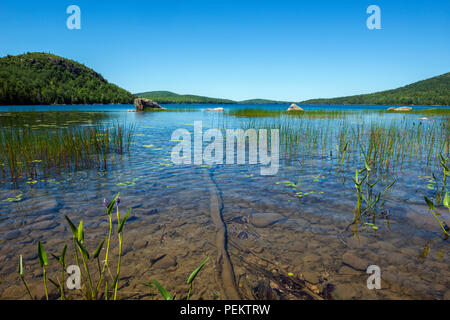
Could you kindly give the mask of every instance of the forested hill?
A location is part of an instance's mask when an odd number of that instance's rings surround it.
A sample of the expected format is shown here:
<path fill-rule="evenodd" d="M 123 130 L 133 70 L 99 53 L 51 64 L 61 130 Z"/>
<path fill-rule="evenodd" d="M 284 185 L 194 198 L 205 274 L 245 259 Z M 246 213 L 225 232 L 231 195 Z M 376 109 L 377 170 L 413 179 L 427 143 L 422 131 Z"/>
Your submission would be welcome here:
<path fill-rule="evenodd" d="M 318 99 L 314 99 L 301 102 L 303 104 L 362 104 L 385 105 L 450 105 L 450 73 L 446 73 L 438 76 L 421 81 L 396 89 L 388 90 L 374 93 L 335 98 Z"/>
<path fill-rule="evenodd" d="M 164 104 L 225 104 L 232 104 L 236 102 L 226 99 L 206 97 L 204 96 L 192 95 L 188 94 L 184 95 L 177 94 L 169 91 L 148 91 L 150 92 L 136 93 L 136 96 L 151 99 L 159 103 Z"/>
<path fill-rule="evenodd" d="M 132 103 L 134 96 L 129 92 L 107 81 L 99 74 L 93 70 L 77 62 L 47 53 L 29 53 L 15 56 L 8 56 L 0 58 L 0 105 L 73 104 L 91 104 Z"/>
<path fill-rule="evenodd" d="M 158 102 L 162 104 L 286 104 L 289 102 L 278 101 L 263 99 L 256 99 L 241 101 L 234 101 L 229 99 L 215 98 L 208 97 L 204 96 L 185 94 L 178 94 L 168 91 L 148 91 L 150 92 L 136 93 L 136 96 L 144 98 L 148 98 Z"/>

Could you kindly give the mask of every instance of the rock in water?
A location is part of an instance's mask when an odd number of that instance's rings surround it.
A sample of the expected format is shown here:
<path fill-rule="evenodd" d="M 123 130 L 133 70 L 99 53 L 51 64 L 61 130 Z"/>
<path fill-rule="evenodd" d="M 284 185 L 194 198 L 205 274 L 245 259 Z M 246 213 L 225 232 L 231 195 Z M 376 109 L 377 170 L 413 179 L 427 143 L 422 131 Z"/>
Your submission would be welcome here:
<path fill-rule="evenodd" d="M 285 217 L 279 214 L 275 213 L 260 213 L 256 214 L 252 214 L 250 217 L 250 223 L 254 226 L 260 228 L 264 228 L 284 219 L 285 219 Z"/>
<path fill-rule="evenodd" d="M 396 107 L 398 108 L 391 107 L 386 110 L 388 111 L 411 111 L 412 109 L 412 107 L 404 106 L 400 107 Z"/>
<path fill-rule="evenodd" d="M 204 110 L 206 111 L 224 111 L 224 108 L 220 107 L 216 108 L 208 108 Z"/>
<path fill-rule="evenodd" d="M 148 108 L 149 109 L 158 109 L 165 110 L 167 109 L 160 106 L 160 105 L 153 101 L 149 99 L 141 98 L 137 98 L 134 100 L 134 104 L 136 107 L 136 111 L 143 111 Z"/>
<path fill-rule="evenodd" d="M 297 105 L 295 104 L 291 104 L 291 106 L 286 110 L 289 111 L 304 111 L 304 109 L 303 109 Z"/>
<path fill-rule="evenodd" d="M 396 111 L 411 111 L 412 109 L 412 107 L 404 106 L 400 107 L 399 107 L 394 110 Z"/>
<path fill-rule="evenodd" d="M 346 265 L 347 265 L 356 270 L 365 271 L 369 264 L 364 260 L 358 257 L 355 252 L 349 251 L 347 251 L 342 257 L 342 262 Z"/>

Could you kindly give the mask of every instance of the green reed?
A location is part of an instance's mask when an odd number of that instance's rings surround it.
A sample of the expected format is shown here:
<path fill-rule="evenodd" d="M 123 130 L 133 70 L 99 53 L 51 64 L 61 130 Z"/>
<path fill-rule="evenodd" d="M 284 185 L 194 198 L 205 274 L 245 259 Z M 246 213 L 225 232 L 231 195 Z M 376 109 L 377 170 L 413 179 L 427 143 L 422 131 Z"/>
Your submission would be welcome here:
<path fill-rule="evenodd" d="M 428 206 L 430 211 L 439 224 L 444 233 L 447 237 L 450 236 L 450 230 L 446 222 L 439 219 L 438 215 L 440 215 L 437 211 L 435 206 L 432 200 L 431 201 L 428 197 L 424 196 L 425 202 L 426 202 Z M 448 194 L 447 192 L 444 198 L 444 206 L 448 208 L 450 212 L 450 199 Z"/>
<path fill-rule="evenodd" d="M 201 263 L 189 276 L 186 283 L 190 286 L 186 295 L 186 300 L 189 300 L 191 295 L 192 290 L 194 281 L 198 274 L 209 260 L 209 256 L 201 262 Z M 152 279 L 152 283 L 143 283 L 143 285 L 147 286 L 153 289 L 155 286 L 165 300 L 175 300 L 176 298 L 176 293 L 172 296 L 156 279 Z"/>
<path fill-rule="evenodd" d="M 295 160 L 309 158 L 329 159 L 342 167 L 347 163 L 354 166 L 366 159 L 374 171 L 381 172 L 390 172 L 409 167 L 409 163 L 418 163 L 425 168 L 434 169 L 440 166 L 440 153 L 445 157 L 450 154 L 450 124 L 447 119 L 441 118 L 435 121 L 417 121 L 408 118 L 402 119 L 364 118 L 350 115 L 342 119 L 310 119 L 300 120 L 296 118 L 284 116 L 277 118 L 248 118 L 240 120 L 242 129 L 278 129 L 280 136 L 280 154 L 288 160 Z"/>
<path fill-rule="evenodd" d="M 394 179 L 390 184 L 386 186 L 383 192 L 375 192 L 375 186 L 382 180 L 376 178 L 372 169 L 366 160 L 364 163 L 364 168 L 360 170 L 356 169 L 354 178 L 352 178 L 356 194 L 356 206 L 354 212 L 354 217 L 353 221 L 350 225 L 354 227 L 354 232 L 356 232 L 358 225 L 364 222 L 364 224 L 369 226 L 376 231 L 378 228 L 375 224 L 376 217 L 380 215 L 384 217 L 388 216 L 385 207 L 386 196 L 398 179 Z"/>
<path fill-rule="evenodd" d="M 113 153 L 121 154 L 129 150 L 133 138 L 134 126 L 116 123 L 111 127 L 100 125 L 95 125 L 87 127 L 75 127 L 51 130 L 47 129 L 35 130 L 27 127 L 21 128 L 0 128 L 0 173 L 5 177 L 10 176 L 12 180 L 27 177 L 33 178 L 51 171 L 68 170 L 75 170 L 79 168 L 89 168 L 98 167 L 106 170 L 110 161 L 109 155 Z"/>
<path fill-rule="evenodd" d="M 74 244 L 73 249 L 77 266 L 80 270 L 81 282 L 84 277 L 88 279 L 88 285 L 79 289 L 85 299 L 90 300 L 98 299 L 102 294 L 105 300 L 111 299 L 116 300 L 118 296 L 118 285 L 120 277 L 120 268 L 122 255 L 123 235 L 125 224 L 131 211 L 130 208 L 124 217 L 120 218 L 119 206 L 120 200 L 118 193 L 109 203 L 105 203 L 107 215 L 110 221 L 110 228 L 107 239 L 107 248 L 103 268 L 100 265 L 100 255 L 106 239 L 100 242 L 93 253 L 91 255 L 86 246 L 83 225 L 83 221 L 80 221 L 78 228 L 66 215 L 65 217 L 71 230 Z M 108 257 L 112 231 L 112 211 L 116 207 L 117 217 L 117 234 L 119 241 L 119 246 L 118 263 L 115 276 L 110 279 L 111 286 L 109 286 L 106 277 L 110 271 Z M 60 280 L 48 279 L 59 291 L 61 301 L 66 299 L 64 284 L 67 271 L 66 259 L 67 245 L 64 245 L 62 252 L 59 256 L 52 254 L 52 255 L 59 265 L 61 269 Z M 38 247 L 38 256 L 43 275 L 43 284 L 46 300 L 49 300 L 47 282 L 47 273 L 46 268 L 49 264 L 45 248 L 39 240 Z M 19 258 L 19 275 L 31 299 L 34 299 L 24 278 L 22 255 Z M 93 274 L 90 267 L 96 262 L 98 270 L 98 277 L 97 284 L 94 285 Z M 80 266 L 79 253 L 84 269 L 84 273 Z M 104 291 L 101 291 L 103 279 L 105 283 Z"/>
<path fill-rule="evenodd" d="M 324 110 L 316 109 L 300 111 L 295 111 L 277 110 L 269 109 L 247 108 L 241 108 L 239 109 L 231 109 L 226 111 L 226 115 L 237 117 L 251 118 L 255 118 L 276 117 L 276 118 L 285 117 L 301 119 L 341 119 L 350 116 L 357 116 L 361 114 L 361 113 L 357 111 L 343 110 Z"/>

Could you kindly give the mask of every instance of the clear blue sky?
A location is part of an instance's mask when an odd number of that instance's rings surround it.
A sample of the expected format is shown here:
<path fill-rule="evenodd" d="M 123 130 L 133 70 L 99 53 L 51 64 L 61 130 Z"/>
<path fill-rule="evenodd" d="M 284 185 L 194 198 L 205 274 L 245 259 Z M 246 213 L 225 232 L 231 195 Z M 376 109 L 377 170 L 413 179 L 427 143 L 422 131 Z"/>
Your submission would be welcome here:
<path fill-rule="evenodd" d="M 110 81 L 134 93 L 153 90 L 168 90 L 180 93 L 189 93 L 234 99 L 263 98 L 298 101 L 310 98 L 339 96 L 371 92 L 393 88 L 450 71 L 450 0 L 406 1 L 359 1 L 353 0 L 331 1 L 312 0 L 308 1 L 220 0 L 191 1 L 187 0 L 136 1 L 74 0 L 36 1 L 0 0 L 0 55 L 23 53 L 29 51 L 49 52 L 78 61 L 96 70 Z M 66 7 L 76 3 L 81 9 L 81 30 L 67 30 L 66 25 Z M 381 9 L 381 30 L 369 30 L 366 26 L 366 7 L 376 3 Z"/>

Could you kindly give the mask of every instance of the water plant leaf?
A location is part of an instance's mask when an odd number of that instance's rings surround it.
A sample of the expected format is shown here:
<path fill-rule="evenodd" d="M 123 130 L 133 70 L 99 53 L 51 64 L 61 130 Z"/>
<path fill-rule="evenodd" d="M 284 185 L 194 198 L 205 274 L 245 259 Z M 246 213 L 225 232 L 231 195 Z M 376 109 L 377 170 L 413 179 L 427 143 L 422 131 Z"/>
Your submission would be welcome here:
<path fill-rule="evenodd" d="M 450 211 L 450 200 L 448 192 L 447 191 L 443 200 L 443 205 L 449 209 Z"/>
<path fill-rule="evenodd" d="M 424 198 L 428 206 L 432 211 L 436 209 L 434 203 L 429 199 L 427 198 L 429 197 L 424 196 Z"/>
<path fill-rule="evenodd" d="M 78 231 L 74 224 L 71 221 L 68 217 L 69 216 L 65 215 L 65 219 L 66 219 L 75 238 L 76 237 L 78 236 Z"/>
<path fill-rule="evenodd" d="M 114 210 L 115 200 L 119 197 L 120 193 L 117 193 L 114 197 L 109 203 L 107 206 L 107 214 L 109 217 L 112 213 L 113 208 Z"/>
<path fill-rule="evenodd" d="M 48 265 L 48 259 L 44 248 L 40 240 L 38 243 L 38 255 L 40 263 L 40 266 L 43 267 Z"/>
<path fill-rule="evenodd" d="M 187 281 L 187 284 L 191 284 L 197 275 L 208 261 L 209 259 L 209 257 L 208 257 L 192 272 Z"/>
<path fill-rule="evenodd" d="M 24 271 L 23 268 L 23 259 L 21 254 L 19 257 L 19 269 L 18 271 L 20 276 L 23 276 Z"/>
<path fill-rule="evenodd" d="M 121 233 L 125 224 L 126 221 L 131 211 L 131 208 L 130 208 L 125 216 L 120 222 L 120 223 L 118 227 L 118 233 Z"/>
<path fill-rule="evenodd" d="M 76 241 L 79 247 L 83 254 L 86 258 L 87 259 L 91 258 L 90 257 L 89 254 L 87 250 L 78 239 Z"/>
<path fill-rule="evenodd" d="M 98 246 L 95 251 L 93 255 L 93 257 L 94 259 L 98 257 L 103 246 L 106 239 L 106 237 Z"/>
<path fill-rule="evenodd" d="M 83 221 L 81 220 L 78 227 L 77 238 L 80 243 L 83 243 L 84 241 L 84 236 L 83 225 Z"/>
<path fill-rule="evenodd" d="M 365 159 L 364 166 L 365 164 L 365 168 L 369 173 L 371 170 L 371 169 L 369 165 Z"/>
<path fill-rule="evenodd" d="M 158 290 L 161 294 L 166 300 L 172 300 L 172 296 L 169 293 L 157 280 L 154 279 L 152 280 L 154 284 L 157 288 Z"/>
<path fill-rule="evenodd" d="M 398 179 L 395 179 L 393 182 L 386 187 L 386 192 L 388 190 L 395 184 Z"/>
<path fill-rule="evenodd" d="M 64 268 L 65 266 L 65 260 L 67 249 L 67 245 L 65 244 L 62 252 L 59 258 L 59 262 Z"/>

